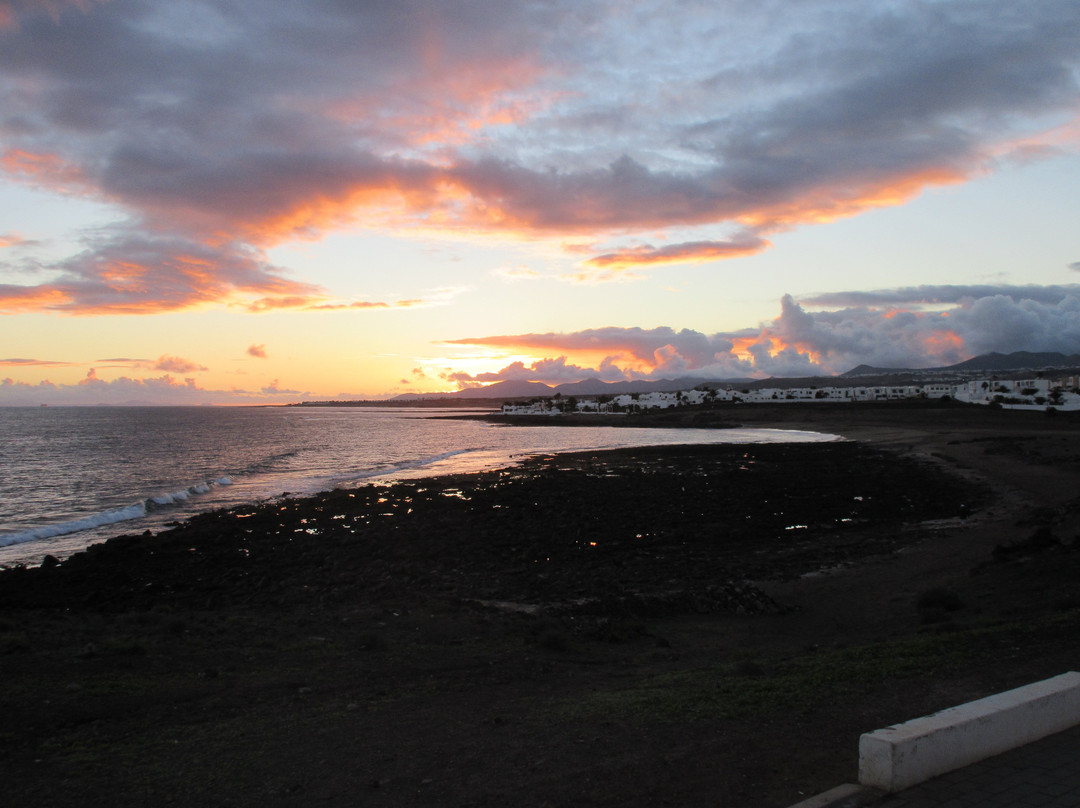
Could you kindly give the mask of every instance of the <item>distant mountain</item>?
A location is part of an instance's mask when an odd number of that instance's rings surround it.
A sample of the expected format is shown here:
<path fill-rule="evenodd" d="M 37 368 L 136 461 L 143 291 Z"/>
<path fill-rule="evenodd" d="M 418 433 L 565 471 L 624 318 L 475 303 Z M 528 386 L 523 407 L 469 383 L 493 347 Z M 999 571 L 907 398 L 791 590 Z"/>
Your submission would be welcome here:
<path fill-rule="evenodd" d="M 499 398 L 503 399 L 537 397 L 549 397 L 554 395 L 556 391 L 548 385 L 537 382 L 513 381 L 502 381 L 484 387 L 466 388 L 458 391 L 442 393 L 408 393 L 397 396 L 389 400 L 402 402 L 438 399 L 476 399 Z"/>
<path fill-rule="evenodd" d="M 912 372 L 908 369 L 898 368 L 884 368 L 876 367 L 864 364 L 861 364 L 856 367 L 849 370 L 839 375 L 840 378 L 849 378 L 867 376 L 875 376 L 892 375 Z"/>
<path fill-rule="evenodd" d="M 501 381 L 485 387 L 469 388 L 449 393 L 403 394 L 390 400 L 400 402 L 440 399 L 456 400 L 469 399 L 512 399 L 561 396 L 583 396 L 618 395 L 626 393 L 673 392 L 705 385 L 714 388 L 723 386 L 744 388 L 816 386 L 831 378 L 851 384 L 887 383 L 898 376 L 924 380 L 930 374 L 951 374 L 996 373 L 1014 371 L 1035 371 L 1047 368 L 1080 368 L 1080 355 L 1048 352 L 1021 352 L 1006 354 L 988 353 L 951 366 L 931 368 L 883 368 L 863 364 L 835 377 L 820 376 L 803 378 L 737 379 L 708 379 L 689 377 L 651 381 L 605 382 L 595 377 L 553 387 L 539 382 Z M 865 379 L 859 383 L 852 379 Z"/>
<path fill-rule="evenodd" d="M 1048 368 L 1067 368 L 1080 367 L 1080 355 L 1067 355 L 1055 352 L 1032 352 L 1020 351 L 1007 354 L 993 352 L 977 356 L 954 365 L 929 368 L 882 368 L 862 364 L 842 374 L 838 378 L 878 377 L 917 374 L 946 373 L 996 372 L 1020 370 L 1038 370 Z"/>
<path fill-rule="evenodd" d="M 969 360 L 948 367 L 947 370 L 978 370 L 989 371 L 1076 367 L 1080 366 L 1080 354 L 1067 355 L 1055 352 L 1031 352 L 1022 351 L 1006 354 L 993 352 L 975 357 Z"/>
<path fill-rule="evenodd" d="M 603 395 L 618 395 L 626 393 L 671 392 L 691 389 L 704 384 L 712 386 L 727 384 L 741 384 L 751 381 L 744 379 L 721 380 L 685 377 L 652 381 L 633 381 L 605 382 L 595 377 L 578 382 L 559 384 L 553 390 L 564 395 L 584 395 L 588 396 Z"/>
<path fill-rule="evenodd" d="M 495 383 L 485 387 L 469 388 L 454 392 L 421 394 L 409 393 L 393 397 L 392 401 L 404 402 L 437 399 L 481 399 L 494 398 L 503 399 L 549 397 L 559 394 L 563 396 L 584 396 L 617 395 L 627 393 L 671 392 L 690 389 L 703 384 L 714 386 L 726 384 L 749 384 L 751 379 L 713 380 L 686 377 L 653 381 L 626 381 L 609 383 L 593 377 L 578 382 L 564 383 L 554 387 L 538 382 L 506 381 Z"/>
<path fill-rule="evenodd" d="M 513 398 L 550 396 L 554 395 L 555 390 L 548 385 L 538 382 L 514 381 L 503 381 L 479 388 L 468 388 L 452 393 L 453 398 Z"/>
<path fill-rule="evenodd" d="M 555 386 L 554 391 L 565 396 L 575 395 L 602 395 L 610 392 L 611 384 L 603 381 L 596 377 L 592 377 L 577 382 L 569 383 L 563 383 Z"/>
<path fill-rule="evenodd" d="M 406 393 L 395 396 L 386 400 L 397 402 L 404 402 L 452 398 L 456 393 L 444 392 L 432 392 L 430 393 Z"/>

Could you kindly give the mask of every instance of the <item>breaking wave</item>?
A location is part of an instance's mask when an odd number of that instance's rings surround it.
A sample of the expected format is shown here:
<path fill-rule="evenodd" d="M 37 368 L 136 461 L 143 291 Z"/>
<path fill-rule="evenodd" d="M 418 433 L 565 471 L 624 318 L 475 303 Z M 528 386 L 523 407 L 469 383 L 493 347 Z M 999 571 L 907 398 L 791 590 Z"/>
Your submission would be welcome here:
<path fill-rule="evenodd" d="M 67 521 L 39 526 L 15 533 L 0 536 L 0 547 L 8 546 L 90 530 L 115 523 L 143 518 L 149 513 L 186 502 L 192 497 L 208 493 L 216 486 L 232 485 L 231 477 L 223 476 L 212 481 L 199 483 L 186 488 L 149 497 L 125 507 L 108 510 Z"/>

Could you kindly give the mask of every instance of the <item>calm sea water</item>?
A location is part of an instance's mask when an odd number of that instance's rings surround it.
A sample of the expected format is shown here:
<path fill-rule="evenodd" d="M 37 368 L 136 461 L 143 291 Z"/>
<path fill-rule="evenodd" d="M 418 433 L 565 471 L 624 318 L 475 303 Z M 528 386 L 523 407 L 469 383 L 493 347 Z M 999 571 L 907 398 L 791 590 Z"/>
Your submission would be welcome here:
<path fill-rule="evenodd" d="M 532 453 L 679 443 L 737 443 L 829 440 L 835 436 L 765 429 L 703 430 L 539 426 L 511 427 L 437 417 L 462 411 L 349 408 L 286 408 L 102 407 L 98 408 L 0 408 L 0 566 L 39 563 L 46 553 L 61 557 L 117 534 L 155 530 L 203 511 L 273 498 L 284 493 L 304 494 L 371 481 L 473 471 L 507 466 Z"/>

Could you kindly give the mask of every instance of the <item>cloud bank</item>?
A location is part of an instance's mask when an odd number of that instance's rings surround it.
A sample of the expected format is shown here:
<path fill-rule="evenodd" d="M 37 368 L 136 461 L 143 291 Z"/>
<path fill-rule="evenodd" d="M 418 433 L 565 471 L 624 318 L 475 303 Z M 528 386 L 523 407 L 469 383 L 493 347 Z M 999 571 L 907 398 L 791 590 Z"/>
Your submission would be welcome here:
<path fill-rule="evenodd" d="M 0 406 L 29 406 L 52 405 L 65 406 L 132 405 L 155 406 L 159 405 L 186 406 L 224 404 L 285 404 L 312 397 L 307 392 L 279 389 L 275 380 L 257 391 L 237 389 L 223 390 L 202 388 L 193 377 L 178 378 L 169 373 L 154 377 L 139 378 L 124 376 L 111 380 L 99 379 L 96 368 L 91 368 L 83 379 L 74 384 L 55 384 L 48 380 L 35 384 L 16 381 L 10 378 L 0 379 Z"/>
<path fill-rule="evenodd" d="M 834 375 L 860 365 L 919 368 L 946 366 L 983 353 L 1022 350 L 1080 355 L 1080 284 L 1054 288 L 1022 286 L 926 286 L 829 295 L 828 300 L 857 300 L 860 304 L 821 310 L 823 296 L 799 301 L 784 295 L 778 316 L 754 328 L 709 334 L 692 329 L 603 327 L 577 331 L 480 336 L 447 341 L 448 345 L 478 347 L 541 357 L 530 362 L 516 360 L 495 371 L 474 373 L 448 368 L 437 374 L 447 385 L 461 389 L 506 380 L 564 383 L 595 377 L 608 382 L 684 377 L 726 379 Z M 190 374 L 207 369 L 183 357 L 164 355 L 156 359 L 100 359 L 76 385 L 25 384 L 8 378 L 0 381 L 0 406 L 52 404 L 225 404 L 286 403 L 324 397 L 284 387 L 274 378 L 255 390 L 202 388 Z M 98 378 L 97 368 L 106 366 L 166 371 L 163 375 L 144 378 L 125 376 L 109 381 Z M 0 367 L 69 367 L 80 363 L 26 358 L 0 359 Z M 399 382 L 403 387 L 435 377 L 421 366 Z M 251 344 L 246 354 L 257 358 L 266 353 L 265 345 Z M 337 399 L 364 397 L 341 392 Z"/>
<path fill-rule="evenodd" d="M 84 235 L 84 251 L 42 267 L 32 283 L 0 285 L 0 311 L 127 315 L 235 303 L 253 311 L 350 305 L 268 261 L 268 248 L 357 226 L 451 230 L 476 236 L 589 237 L 614 245 L 582 261 L 583 277 L 683 261 L 715 261 L 767 249 L 769 234 L 903 202 L 929 186 L 960 182 L 991 170 L 1013 152 L 1034 155 L 1057 147 L 1046 132 L 1077 118 L 1080 9 L 1073 0 L 862 3 L 849 0 L 815 3 L 658 4 L 639 0 L 532 3 L 478 2 L 308 3 L 9 0 L 0 4 L 0 176 L 36 189 L 97 200 L 117 211 L 116 227 Z"/>
<path fill-rule="evenodd" d="M 984 294 L 972 296 L 973 287 L 923 287 L 821 296 L 801 302 L 785 295 L 779 316 L 755 329 L 709 335 L 690 329 L 599 328 L 574 332 L 488 336 L 453 340 L 449 343 L 550 355 L 527 366 L 521 360 L 492 373 L 447 372 L 443 378 L 461 386 L 505 380 L 557 383 L 595 376 L 607 381 L 653 379 L 687 376 L 715 379 L 752 377 L 834 375 L 863 364 L 879 367 L 918 368 L 947 366 L 987 352 L 1039 351 L 1080 354 L 1080 285 L 1055 287 L 975 287 Z M 859 301 L 858 305 L 823 311 L 809 310 L 806 304 L 824 301 Z M 575 365 L 571 357 L 602 356 L 596 365 Z M 914 305 L 947 302 L 952 306 L 921 310 Z"/>

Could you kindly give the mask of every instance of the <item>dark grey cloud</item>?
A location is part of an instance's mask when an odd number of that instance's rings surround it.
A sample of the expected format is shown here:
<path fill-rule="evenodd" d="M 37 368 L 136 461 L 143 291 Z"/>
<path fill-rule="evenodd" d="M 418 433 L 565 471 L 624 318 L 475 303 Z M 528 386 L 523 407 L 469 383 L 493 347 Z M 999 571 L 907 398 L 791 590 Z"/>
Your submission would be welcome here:
<path fill-rule="evenodd" d="M 932 367 L 953 364 L 986 352 L 1042 351 L 1080 354 L 1080 287 L 1062 287 L 1055 296 L 1026 297 L 1013 287 L 1011 293 L 956 297 L 947 309 L 930 311 L 855 306 L 829 311 L 810 311 L 788 294 L 782 298 L 780 315 L 753 331 L 709 335 L 689 329 L 601 328 L 575 332 L 490 336 L 453 342 L 559 355 L 557 365 L 568 373 L 553 378 L 567 380 L 579 370 L 578 379 L 595 373 L 568 363 L 565 354 L 605 353 L 605 379 L 663 378 L 679 374 L 715 378 L 739 376 L 794 376 L 839 373 L 863 363 L 881 367 Z M 519 362 L 489 376 L 451 375 L 446 378 L 483 382 L 502 379 L 545 380 L 538 371 L 546 366 L 541 361 L 529 366 Z"/>
<path fill-rule="evenodd" d="M 30 309 L 101 314 L 144 314 L 181 309 L 208 303 L 218 303 L 239 297 L 270 296 L 292 299 L 297 307 L 323 298 L 318 288 L 284 278 L 257 249 L 241 244 L 208 245 L 179 236 L 164 235 L 127 228 L 114 228 L 99 232 L 88 240 L 86 250 L 52 266 L 59 275 L 55 280 L 37 287 L 0 284 L 0 311 L 16 312 Z"/>
<path fill-rule="evenodd" d="M 965 348 L 974 355 L 992 351 L 1005 352 L 1016 350 L 1059 352 L 1067 354 L 1080 353 L 1080 293 L 1075 293 L 1054 303 L 998 295 L 981 298 L 951 313 L 950 320 L 956 332 L 963 335 Z"/>
<path fill-rule="evenodd" d="M 677 347 L 679 354 L 695 365 L 709 364 L 717 353 L 727 353 L 734 347 L 728 335 L 709 336 L 691 329 L 676 330 L 668 327 L 645 329 L 640 328 L 604 327 L 568 333 L 549 332 L 507 336 L 479 337 L 449 340 L 448 344 L 481 345 L 545 349 L 562 351 L 616 354 L 651 363 L 656 360 L 656 351 L 672 344 Z"/>
<path fill-rule="evenodd" d="M 1066 297 L 1080 295 L 1080 285 L 927 285 L 867 291 L 847 291 L 824 293 L 800 297 L 801 303 L 815 306 L 844 307 L 914 306 L 959 303 L 966 300 L 996 296 L 1005 296 L 1015 301 L 1030 300 L 1045 303 L 1056 303 Z"/>
<path fill-rule="evenodd" d="M 282 276 L 259 263 L 258 249 L 367 221 L 374 210 L 403 222 L 503 232 L 632 236 L 637 232 L 705 226 L 727 230 L 706 240 L 722 245 L 736 232 L 752 240 L 780 230 L 900 201 L 935 183 L 959 181 L 992 167 L 1009 145 L 1079 111 L 1080 8 L 1071 0 L 1021 4 L 1000 0 L 889 3 L 734 4 L 615 2 L 544 3 L 314 0 L 301 4 L 229 0 L 113 0 L 106 2 L 6 2 L 0 10 L 0 171 L 33 186 L 99 198 L 122 208 L 135 240 L 195 244 L 222 263 L 225 279 L 194 290 L 168 260 L 147 267 L 166 290 L 147 293 L 146 308 L 171 299 L 186 305 L 230 296 L 244 263 L 256 285 Z M 124 297 L 94 270 L 117 249 L 107 238 L 89 246 L 90 254 L 44 269 L 65 274 L 67 286 L 7 287 L 4 295 L 24 308 L 63 298 L 72 310 L 98 311 L 101 299 Z M 140 309 L 134 298 L 112 311 Z M 296 288 L 270 294 L 296 297 Z"/>

